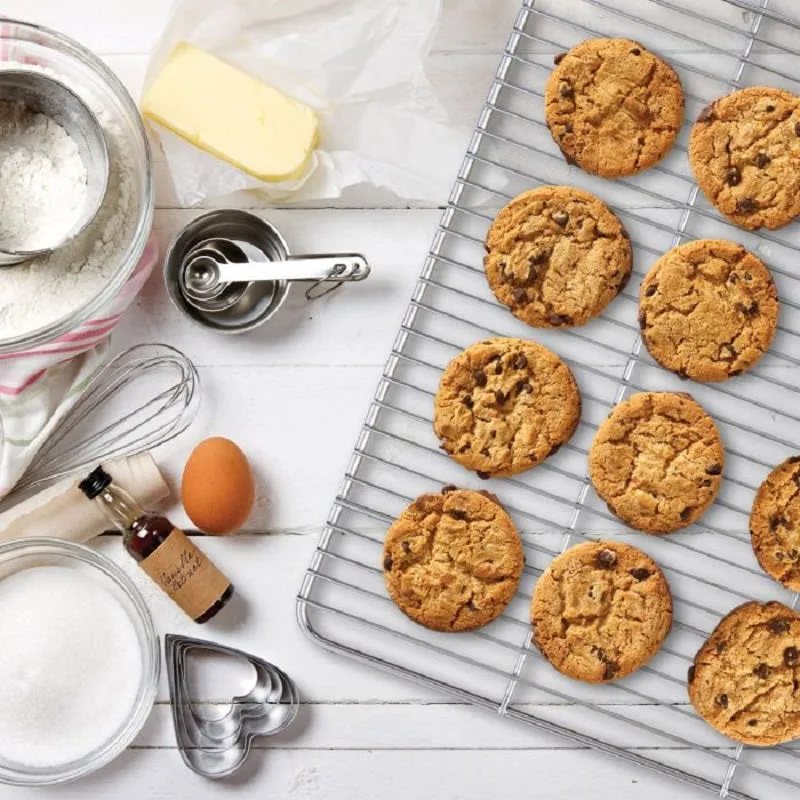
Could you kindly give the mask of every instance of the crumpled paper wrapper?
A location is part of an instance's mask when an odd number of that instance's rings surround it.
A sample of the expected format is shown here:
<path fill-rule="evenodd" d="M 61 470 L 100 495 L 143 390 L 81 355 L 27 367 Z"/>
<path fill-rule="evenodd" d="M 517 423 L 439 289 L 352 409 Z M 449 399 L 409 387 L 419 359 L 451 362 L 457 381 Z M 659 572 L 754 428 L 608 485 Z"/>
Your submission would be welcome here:
<path fill-rule="evenodd" d="M 208 154 L 153 123 L 149 123 L 158 134 L 181 205 L 189 206 L 247 189 L 255 189 L 272 202 L 327 200 L 339 197 L 347 187 L 365 183 L 384 188 L 407 200 L 444 203 L 464 150 L 466 133 L 450 125 L 424 73 L 423 65 L 440 18 L 442 0 L 177 0 L 166 28 L 151 57 L 144 88 L 150 87 L 178 42 L 190 42 L 314 108 L 321 123 L 320 145 L 301 179 L 279 183 L 265 183 Z"/>

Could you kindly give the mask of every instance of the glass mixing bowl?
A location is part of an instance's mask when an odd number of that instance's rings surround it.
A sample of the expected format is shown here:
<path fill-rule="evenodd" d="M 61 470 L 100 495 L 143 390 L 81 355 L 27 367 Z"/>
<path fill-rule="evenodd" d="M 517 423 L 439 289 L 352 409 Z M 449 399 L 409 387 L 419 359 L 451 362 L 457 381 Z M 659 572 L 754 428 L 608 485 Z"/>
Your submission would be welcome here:
<path fill-rule="evenodd" d="M 0 546 L 0 582 L 10 575 L 28 568 L 54 566 L 78 570 L 89 575 L 116 598 L 128 615 L 135 630 L 141 655 L 141 678 L 136 696 L 127 719 L 108 740 L 81 758 L 57 766 L 44 768 L 24 766 L 7 762 L 0 755 L 0 783 L 22 786 L 40 786 L 64 783 L 85 776 L 105 765 L 121 753 L 140 731 L 151 712 L 157 691 L 160 671 L 160 646 L 150 613 L 140 592 L 126 574 L 108 558 L 85 546 L 57 539 L 43 538 L 31 538 L 12 541 Z"/>
<path fill-rule="evenodd" d="M 96 314 L 119 290 L 133 271 L 144 250 L 152 223 L 154 200 L 151 155 L 146 133 L 136 105 L 118 78 L 91 52 L 70 38 L 50 29 L 14 20 L 4 19 L 0 23 L 0 68 L 31 65 L 51 70 L 68 83 L 85 101 L 91 96 L 102 109 L 107 120 L 121 130 L 126 151 L 134 166 L 134 224 L 121 234 L 128 239 L 122 257 L 112 267 L 108 281 L 93 296 L 87 296 L 82 304 L 62 317 L 39 328 L 16 336 L 0 339 L 0 354 L 25 351 L 46 343 L 70 331 Z"/>

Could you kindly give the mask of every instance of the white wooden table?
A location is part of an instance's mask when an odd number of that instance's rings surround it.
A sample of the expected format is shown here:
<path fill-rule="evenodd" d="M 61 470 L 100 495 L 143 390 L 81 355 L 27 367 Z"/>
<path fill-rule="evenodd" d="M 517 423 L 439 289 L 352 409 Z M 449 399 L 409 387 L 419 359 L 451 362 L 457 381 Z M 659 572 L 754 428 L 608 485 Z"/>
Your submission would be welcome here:
<path fill-rule="evenodd" d="M 194 328 L 170 308 L 159 273 L 155 274 L 115 336 L 116 346 L 161 340 L 184 350 L 200 368 L 204 406 L 190 433 L 157 454 L 174 483 L 193 444 L 208 435 L 225 435 L 240 443 L 252 461 L 259 483 L 259 506 L 248 526 L 264 533 L 203 541 L 203 547 L 236 582 L 242 603 L 200 631 L 136 570 L 115 539 L 105 539 L 98 546 L 128 570 L 148 598 L 159 632 L 180 632 L 214 638 L 271 659 L 296 678 L 304 702 L 296 724 L 281 736 L 259 742 L 243 772 L 231 779 L 212 783 L 185 768 L 175 746 L 165 680 L 151 718 L 129 751 L 107 768 L 81 782 L 50 790 L 0 790 L 1 797 L 174 798 L 212 799 L 234 797 L 406 800 L 412 798 L 476 800 L 504 797 L 569 798 L 582 797 L 634 800 L 702 796 L 689 788 L 474 709 L 320 651 L 306 639 L 295 623 L 295 597 L 441 212 L 383 198 L 379 206 L 362 191 L 331 207 L 266 210 L 294 246 L 310 251 L 355 250 L 366 253 L 375 269 L 369 282 L 306 306 L 296 297 L 273 324 L 247 337 L 224 338 Z M 470 129 L 484 97 L 518 7 L 518 0 L 446 0 L 443 24 L 428 63 L 428 74 L 454 122 Z M 104 58 L 138 98 L 148 53 L 164 24 L 170 3 L 158 0 L 2 0 L 1 14 L 46 24 L 76 38 Z M 163 161 L 156 154 L 157 190 L 156 230 L 162 246 L 198 211 L 177 209 Z"/>

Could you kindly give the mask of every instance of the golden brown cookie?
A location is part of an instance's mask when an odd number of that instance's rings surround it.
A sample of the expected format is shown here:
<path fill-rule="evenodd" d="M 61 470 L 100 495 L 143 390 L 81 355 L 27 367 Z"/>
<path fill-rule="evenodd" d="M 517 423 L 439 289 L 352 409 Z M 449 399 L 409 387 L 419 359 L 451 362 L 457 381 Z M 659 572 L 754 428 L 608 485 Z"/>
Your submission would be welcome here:
<path fill-rule="evenodd" d="M 712 419 L 690 395 L 683 393 L 654 392 L 636 394 L 616 406 L 598 430 L 589 453 L 589 471 L 594 488 L 612 512 L 629 526 L 647 533 L 664 534 L 684 528 L 699 518 L 713 502 L 720 486 L 724 462 L 724 453 L 718 431 Z"/>
<path fill-rule="evenodd" d="M 775 229 L 787 224 L 800 214 L 800 99 L 789 92 L 769 87 L 750 87 L 718 99 L 701 112 L 692 131 L 689 146 L 689 159 L 698 184 L 711 203 L 737 225 L 752 230 L 761 227 Z"/>
<path fill-rule="evenodd" d="M 678 76 L 671 66 L 634 41 L 613 38 L 587 40 L 555 58 L 556 66 L 547 83 L 545 94 L 546 121 L 553 137 L 569 162 L 578 164 L 584 170 L 605 177 L 618 177 L 636 174 L 654 165 L 669 152 L 682 126 L 684 115 L 684 95 Z"/>
<path fill-rule="evenodd" d="M 578 387 L 570 370 L 552 351 L 532 341 L 509 338 L 494 338 L 474 344 L 453 359 L 443 373 L 434 403 L 434 429 L 443 449 L 462 465 L 477 472 L 480 477 L 506 477 L 531 468 L 552 454 L 573 435 L 580 417 L 581 403 Z"/>
<path fill-rule="evenodd" d="M 661 365 L 685 378 L 707 382 L 723 381 L 740 374 L 754 365 L 768 349 L 776 332 L 779 307 L 774 283 L 768 269 L 758 258 L 737 243 L 721 240 L 696 240 L 672 249 L 659 259 L 641 284 L 639 320 L 643 340 L 652 357 Z"/>
<path fill-rule="evenodd" d="M 414 501 L 388 529 L 383 550 L 383 567 L 386 586 L 391 598 L 408 617 L 430 629 L 448 632 L 471 630 L 483 626 L 501 614 L 516 592 L 524 564 L 522 548 L 516 528 L 496 497 L 488 493 L 446 487 L 441 494 L 426 494 Z"/>
<path fill-rule="evenodd" d="M 531 326 L 550 328 L 582 325 L 602 312 L 628 282 L 632 264 L 632 252 L 629 237 L 617 218 L 604 203 L 589 193 L 567 186 L 544 186 L 519 195 L 500 211 L 487 234 L 484 264 L 489 284 L 499 301 L 509 307 L 516 316 Z"/>
<path fill-rule="evenodd" d="M 749 602 L 736 608 L 721 621 L 697 654 L 688 676 L 689 697 L 697 712 L 712 727 L 736 741 L 757 746 L 768 746 L 790 741 L 800 737 L 800 615 L 778 602 L 761 603 Z"/>
<path fill-rule="evenodd" d="M 582 543 L 571 548 L 556 558 L 537 581 L 531 607 L 535 644 L 550 663 L 560 672 L 572 678 L 594 683 L 606 682 L 627 676 L 648 662 L 661 646 L 672 626 L 672 600 L 669 585 L 657 564 L 644 553 L 629 545 L 607 541 Z"/>
<path fill-rule="evenodd" d="M 793 591 L 800 591 L 800 455 L 788 459 L 774 469 L 763 482 L 756 494 L 750 518 L 751 543 L 760 565 L 769 575 Z"/>

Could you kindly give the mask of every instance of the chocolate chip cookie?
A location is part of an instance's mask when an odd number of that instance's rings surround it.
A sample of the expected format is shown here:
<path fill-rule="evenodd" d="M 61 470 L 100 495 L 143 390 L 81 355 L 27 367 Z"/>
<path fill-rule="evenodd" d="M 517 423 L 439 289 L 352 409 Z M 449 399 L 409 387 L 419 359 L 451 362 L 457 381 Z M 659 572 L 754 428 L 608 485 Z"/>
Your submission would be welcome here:
<path fill-rule="evenodd" d="M 616 406 L 598 430 L 589 453 L 589 472 L 596 492 L 606 503 L 610 511 L 631 527 L 652 534 L 665 534 L 684 528 L 699 518 L 713 502 L 720 487 L 724 461 L 724 453 L 718 431 L 712 419 L 690 395 L 683 393 L 652 392 L 636 394 Z"/>
<path fill-rule="evenodd" d="M 582 325 L 599 314 L 617 295 L 629 280 L 632 262 L 630 238 L 617 218 L 604 203 L 589 193 L 567 186 L 544 186 L 519 195 L 500 211 L 487 234 L 484 264 L 490 287 L 500 302 L 508 306 L 517 317 L 533 327 L 557 328 Z"/>
<path fill-rule="evenodd" d="M 515 526 L 496 498 L 492 494 L 448 487 L 439 494 L 426 494 L 414 501 L 389 528 L 383 548 L 383 568 L 386 587 L 392 599 L 408 617 L 430 629 L 447 632 L 466 631 L 481 627 L 501 614 L 516 592 L 524 564 L 522 546 Z"/>
<path fill-rule="evenodd" d="M 734 242 L 718 240 L 697 240 L 674 248 L 661 257 L 651 269 L 641 284 L 639 319 L 643 340 L 652 357 L 661 365 L 685 378 L 706 382 L 723 381 L 740 374 L 754 365 L 768 349 L 776 332 L 779 307 L 774 283 L 767 267 L 754 255 Z"/>
<path fill-rule="evenodd" d="M 588 542 L 571 548 L 559 556 L 549 565 L 536 584 L 531 610 L 535 644 L 550 663 L 560 672 L 572 678 L 594 683 L 606 682 L 627 676 L 645 664 L 660 648 L 672 626 L 672 599 L 669 586 L 658 565 L 645 554 L 632 546 L 615 542 Z"/>
<path fill-rule="evenodd" d="M 768 87 L 753 87 L 738 91 L 716 100 L 701 112 L 692 131 L 689 148 L 689 159 L 698 184 L 711 203 L 738 226 L 751 230 L 763 227 L 774 229 L 784 226 L 800 214 L 800 98 L 788 92 Z"/>
<path fill-rule="evenodd" d="M 475 470 L 481 478 L 510 476 L 533 467 L 558 450 L 573 434 L 580 418 L 581 402 L 578 387 L 570 370 L 562 360 L 546 347 L 531 341 L 509 338 L 496 338 L 473 344 L 451 361 L 444 371 L 434 403 L 434 429 L 443 449 L 467 469 Z"/>
<path fill-rule="evenodd" d="M 671 66 L 634 41 L 614 38 L 585 40 L 567 53 L 556 56 L 556 66 L 547 83 L 545 94 L 546 123 L 568 162 L 577 164 L 584 170 L 605 177 L 618 177 L 636 174 L 654 165 L 669 152 L 681 128 L 684 116 L 684 95 L 679 78 Z"/>
<path fill-rule="evenodd" d="M 736 608 L 722 620 L 697 654 L 688 676 L 689 697 L 697 712 L 710 725 L 731 739 L 754 746 L 768 746 L 790 741 L 800 737 L 800 616 L 787 607 L 777 602 L 766 603 L 748 602 Z"/>
<path fill-rule="evenodd" d="M 772 471 L 760 486 L 755 498 L 750 518 L 750 530 L 752 546 L 761 567 L 772 577 L 793 591 L 800 591 L 800 456 L 795 456 L 786 460 Z"/>

